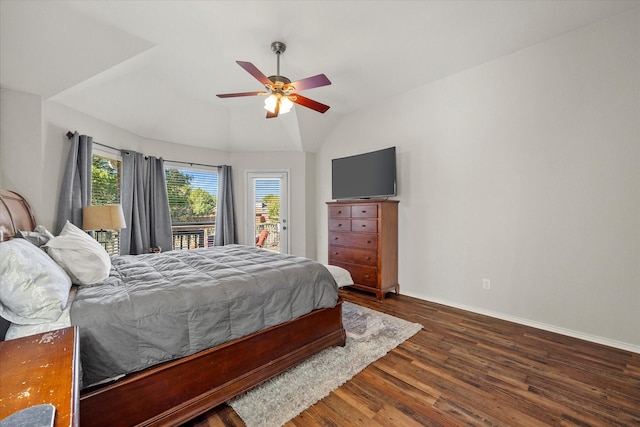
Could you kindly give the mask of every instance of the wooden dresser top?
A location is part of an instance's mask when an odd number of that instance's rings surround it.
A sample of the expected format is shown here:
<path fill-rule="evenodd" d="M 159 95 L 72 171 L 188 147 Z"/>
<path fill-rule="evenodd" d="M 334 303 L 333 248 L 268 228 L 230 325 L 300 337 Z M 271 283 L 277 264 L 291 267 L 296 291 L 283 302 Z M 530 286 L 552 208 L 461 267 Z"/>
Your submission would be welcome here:
<path fill-rule="evenodd" d="M 55 427 L 77 425 L 76 411 L 78 396 L 78 336 L 75 326 L 12 340 L 0 342 L 0 420 L 16 412 L 34 405 L 51 404 L 56 408 Z"/>

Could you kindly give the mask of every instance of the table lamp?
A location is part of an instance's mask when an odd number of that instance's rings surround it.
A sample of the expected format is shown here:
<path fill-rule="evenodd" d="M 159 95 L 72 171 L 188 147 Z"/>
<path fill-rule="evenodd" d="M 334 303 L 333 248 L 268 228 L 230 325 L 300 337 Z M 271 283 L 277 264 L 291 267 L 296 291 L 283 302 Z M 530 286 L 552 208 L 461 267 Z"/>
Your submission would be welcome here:
<path fill-rule="evenodd" d="M 119 230 L 126 227 L 123 211 L 120 205 L 92 205 L 83 208 L 83 229 L 86 231 L 94 231 L 94 238 L 104 246 L 106 251 L 111 254 L 118 254 L 116 243 L 113 238 L 112 230 Z"/>

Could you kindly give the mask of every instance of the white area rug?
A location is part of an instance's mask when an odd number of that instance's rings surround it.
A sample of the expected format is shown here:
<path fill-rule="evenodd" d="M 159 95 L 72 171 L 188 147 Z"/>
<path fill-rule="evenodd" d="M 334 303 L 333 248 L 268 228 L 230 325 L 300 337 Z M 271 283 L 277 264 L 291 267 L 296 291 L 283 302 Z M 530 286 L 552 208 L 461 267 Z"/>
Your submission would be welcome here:
<path fill-rule="evenodd" d="M 353 377 L 367 366 L 418 332 L 423 326 L 347 302 L 343 302 L 343 323 L 347 336 L 346 347 L 334 347 L 325 350 L 274 378 L 230 401 L 229 405 L 236 411 L 248 427 L 280 427 Z"/>

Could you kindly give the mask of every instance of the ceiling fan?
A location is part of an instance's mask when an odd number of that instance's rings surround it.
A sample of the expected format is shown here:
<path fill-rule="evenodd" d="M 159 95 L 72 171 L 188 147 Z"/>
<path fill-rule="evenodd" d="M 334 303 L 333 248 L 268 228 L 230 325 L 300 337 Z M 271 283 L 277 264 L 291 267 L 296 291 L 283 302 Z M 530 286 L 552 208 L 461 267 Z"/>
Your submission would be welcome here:
<path fill-rule="evenodd" d="M 294 103 L 301 105 L 324 114 L 331 107 L 298 94 L 299 91 L 330 85 L 331 81 L 323 74 L 320 74 L 292 82 L 286 77 L 280 75 L 280 56 L 286 49 L 286 45 L 282 42 L 276 41 L 271 44 L 271 49 L 277 56 L 277 74 L 267 77 L 250 62 L 240 61 L 235 61 L 245 70 L 264 85 L 267 91 L 246 92 L 240 93 L 218 94 L 218 97 L 223 98 L 264 95 L 269 95 L 265 101 L 265 108 L 267 112 L 266 118 L 273 118 L 290 111 Z"/>

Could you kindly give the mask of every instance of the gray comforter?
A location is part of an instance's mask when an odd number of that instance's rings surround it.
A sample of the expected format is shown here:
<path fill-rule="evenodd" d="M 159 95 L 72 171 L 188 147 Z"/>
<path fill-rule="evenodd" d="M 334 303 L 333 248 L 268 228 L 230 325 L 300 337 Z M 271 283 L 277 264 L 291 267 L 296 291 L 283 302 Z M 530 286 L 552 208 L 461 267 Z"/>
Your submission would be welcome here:
<path fill-rule="evenodd" d="M 85 386 L 199 351 L 293 319 L 316 309 L 336 306 L 338 298 L 336 282 L 324 266 L 310 259 L 275 253 L 247 246 L 229 245 L 220 247 L 144 255 L 113 257 L 110 277 L 98 284 L 80 287 L 71 308 L 71 323 L 79 327 L 83 381 Z"/>

